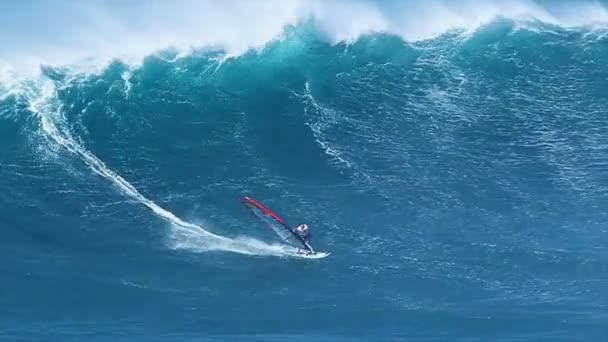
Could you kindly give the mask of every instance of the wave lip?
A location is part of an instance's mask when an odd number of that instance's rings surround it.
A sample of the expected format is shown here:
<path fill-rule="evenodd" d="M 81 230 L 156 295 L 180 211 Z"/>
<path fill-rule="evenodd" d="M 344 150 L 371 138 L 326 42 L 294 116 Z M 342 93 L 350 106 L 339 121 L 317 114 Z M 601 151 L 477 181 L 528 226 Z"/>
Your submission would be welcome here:
<path fill-rule="evenodd" d="M 3 47 L 0 57 L 0 64 L 9 65 L 22 71 L 38 72 L 39 65 L 106 64 L 117 57 L 131 64 L 139 64 L 144 57 L 169 47 L 186 54 L 197 48 L 210 47 L 225 50 L 228 56 L 238 55 L 250 49 L 262 48 L 269 42 L 282 38 L 286 27 L 310 22 L 330 42 L 353 42 L 363 35 L 374 33 L 385 33 L 399 36 L 407 42 L 428 39 L 455 29 L 471 32 L 501 17 L 523 23 L 537 21 L 564 27 L 606 27 L 608 23 L 608 8 L 599 2 L 589 1 L 565 3 L 539 2 L 519 0 L 509 2 L 493 1 L 479 2 L 470 0 L 456 1 L 427 1 L 423 3 L 404 1 L 315 1 L 299 0 L 250 2 L 237 0 L 221 2 L 206 1 L 146 2 L 146 6 L 137 2 L 120 3 L 97 0 L 81 3 L 42 2 L 36 6 L 20 3 L 10 11 L 2 11 L 0 7 L 0 37 Z"/>

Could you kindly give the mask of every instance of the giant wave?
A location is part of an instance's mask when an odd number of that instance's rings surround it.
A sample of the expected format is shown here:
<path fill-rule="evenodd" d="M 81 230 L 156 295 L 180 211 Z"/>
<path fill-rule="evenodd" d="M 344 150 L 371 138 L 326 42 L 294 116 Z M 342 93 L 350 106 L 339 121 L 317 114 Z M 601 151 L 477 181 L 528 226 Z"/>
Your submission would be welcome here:
<path fill-rule="evenodd" d="M 186 111 L 189 118 L 203 114 L 205 125 L 226 125 L 246 131 L 264 126 L 272 126 L 272 141 L 260 142 L 269 146 L 288 137 L 276 132 L 286 131 L 304 137 L 308 134 L 326 155 L 332 168 L 354 181 L 377 187 L 380 195 L 386 198 L 397 196 L 384 185 L 395 182 L 413 190 L 421 180 L 403 176 L 403 166 L 414 167 L 405 134 L 415 133 L 415 143 L 432 153 L 444 153 L 453 147 L 461 125 L 491 123 L 484 129 L 495 138 L 520 127 L 519 134 L 506 139 L 506 149 L 540 148 L 548 166 L 556 170 L 555 182 L 572 189 L 603 194 L 606 190 L 600 176 L 578 162 L 582 152 L 592 159 L 602 148 L 586 152 L 569 143 L 568 133 L 559 127 L 569 120 L 557 112 L 568 113 L 568 108 L 553 106 L 567 95 L 573 103 L 586 104 L 586 114 L 592 117 L 602 110 L 604 98 L 588 98 L 588 93 L 602 87 L 605 68 L 595 63 L 604 52 L 602 42 L 606 39 L 603 31 L 567 30 L 543 23 L 523 29 L 516 21 L 500 19 L 469 36 L 462 31 L 448 32 L 433 39 L 407 44 L 395 36 L 384 34 L 366 35 L 353 42 L 331 43 L 318 30 L 318 23 L 303 24 L 283 31 L 283 39 L 269 42 L 264 48 L 232 56 L 225 50 L 202 48 L 185 55 L 172 48 L 145 58 L 139 67 L 117 60 L 93 73 L 73 67 L 44 66 L 37 77 L 19 78 L 14 70 L 4 82 L 3 111 L 5 119 L 23 111 L 22 104 L 39 120 L 39 130 L 50 150 L 62 149 L 76 156 L 96 173 L 108 180 L 126 195 L 136 200 L 189 236 L 176 244 L 195 239 L 189 245 L 208 250 L 220 249 L 248 253 L 286 254 L 275 246 L 263 246 L 256 240 L 232 240 L 214 234 L 179 218 L 139 192 L 131 183 L 107 166 L 93 151 L 113 134 L 123 133 L 124 144 L 139 144 L 127 139 L 137 120 L 148 121 L 149 129 L 155 131 L 161 127 L 150 118 L 154 105 L 149 101 L 153 97 L 177 106 L 169 111 Z M 595 146 L 603 146 L 601 132 L 591 119 L 579 123 L 588 141 Z M 516 110 L 511 114 L 493 114 L 492 104 L 498 96 L 508 97 Z M 355 93 L 366 94 L 375 105 L 349 109 Z M 279 102 L 287 114 L 274 113 L 265 102 L 272 96 L 283 97 Z M 355 148 L 357 138 L 366 140 L 373 152 L 370 156 Z M 234 148 L 249 149 L 238 131 L 233 132 Z M 510 192 L 519 191 L 505 176 L 498 186 Z M 292 130 L 299 120 L 311 130 L 307 133 Z M 424 177 L 438 177 L 437 168 L 431 166 Z M 477 159 L 474 141 L 467 158 Z M 219 116 L 235 111 L 242 113 L 230 119 Z M 107 131 L 95 134 L 93 124 L 103 126 Z M 166 143 L 173 143 L 177 136 L 166 136 Z M 179 121 L 182 114 L 162 120 Z M 514 117 L 521 122 L 507 128 L 502 123 L 513 125 Z M 595 75 L 590 80 L 578 75 Z M 224 136 L 218 136 L 218 141 L 229 140 Z M 293 149 L 296 143 L 285 143 Z M 426 163 L 437 163 L 429 158 Z"/>
<path fill-rule="evenodd" d="M 603 336 L 605 310 L 598 298 L 606 282 L 606 207 L 608 203 L 608 107 L 606 9 L 598 2 L 493 2 L 428 2 L 424 4 L 332 1 L 282 3 L 270 19 L 264 16 L 276 3 L 225 3 L 214 9 L 206 2 L 157 3 L 143 10 L 135 3 L 109 10 L 109 2 L 67 5 L 60 13 L 78 12 L 96 29 L 50 43 L 56 48 L 45 50 L 44 39 L 3 40 L 0 89 L 0 213 L 5 259 L 7 303 L 23 309 L 5 322 L 37 322 L 36 313 L 52 310 L 50 316 L 91 327 L 77 310 L 60 311 L 69 289 L 98 289 L 77 297 L 96 309 L 91 317 L 131 331 L 152 327 L 152 331 L 223 333 L 277 332 L 267 317 L 301 317 L 282 326 L 286 334 L 308 334 L 311 326 L 329 334 L 374 338 L 382 334 L 458 339 L 480 338 L 597 340 Z M 242 195 L 254 195 L 291 222 L 306 221 L 314 230 L 314 246 L 333 255 L 314 264 L 296 262 L 289 251 L 269 242 L 269 235 L 250 220 L 237 200 Z M 150 319 L 144 302 L 169 308 L 162 320 Z M 34 276 L 44 300 L 32 302 L 28 286 Z M 68 22 L 60 30 L 80 32 L 80 22 Z M 194 31 L 200 11 L 207 21 Z M 166 19 L 147 20 L 168 12 Z M 125 301 L 135 307 L 123 311 Z M 106 303 L 95 301 L 101 292 Z M 179 274 L 164 273 L 175 267 Z"/>

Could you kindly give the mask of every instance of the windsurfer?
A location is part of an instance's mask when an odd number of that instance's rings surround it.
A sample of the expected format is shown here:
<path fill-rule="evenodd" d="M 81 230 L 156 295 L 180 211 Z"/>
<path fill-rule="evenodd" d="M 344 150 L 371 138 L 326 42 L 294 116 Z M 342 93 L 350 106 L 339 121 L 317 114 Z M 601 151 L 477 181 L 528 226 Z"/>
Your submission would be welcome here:
<path fill-rule="evenodd" d="M 309 227 L 308 228 L 307 224 L 300 224 L 295 230 L 296 234 L 297 234 L 308 244 L 310 243 L 311 239 L 311 235 Z"/>

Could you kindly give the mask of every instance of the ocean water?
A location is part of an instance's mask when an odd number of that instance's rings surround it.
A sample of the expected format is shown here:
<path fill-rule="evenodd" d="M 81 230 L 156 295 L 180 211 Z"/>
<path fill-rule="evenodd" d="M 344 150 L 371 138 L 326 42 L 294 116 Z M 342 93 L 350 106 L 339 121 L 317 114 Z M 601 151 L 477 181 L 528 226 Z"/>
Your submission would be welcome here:
<path fill-rule="evenodd" d="M 463 17 L 452 7 L 428 7 L 423 13 L 438 12 L 438 18 L 461 18 L 454 27 L 417 40 L 389 25 L 358 25 L 347 40 L 330 20 L 312 19 L 280 27 L 278 38 L 232 55 L 212 41 L 185 51 L 175 46 L 144 53 L 138 63 L 117 55 L 101 63 L 31 59 L 23 45 L 7 44 L 0 91 L 0 339 L 5 340 L 83 341 L 175 340 L 180 341 L 292 340 L 297 341 L 608 341 L 608 42 L 606 9 L 599 3 L 572 2 L 580 12 L 592 8 L 594 21 L 566 25 L 560 16 L 521 19 L 497 5 L 490 19 L 474 27 L 459 27 Z M 302 259 L 284 246 L 238 202 L 239 196 L 253 196 L 294 225 L 306 221 L 313 231 L 313 247 L 332 254 L 320 260 Z M 346 17 L 356 24 L 359 11 L 390 21 L 387 11 L 400 3 L 352 3 L 352 12 L 338 11 L 346 2 L 331 2 L 323 13 Z M 23 72 L 17 61 L 35 62 L 35 72 Z"/>

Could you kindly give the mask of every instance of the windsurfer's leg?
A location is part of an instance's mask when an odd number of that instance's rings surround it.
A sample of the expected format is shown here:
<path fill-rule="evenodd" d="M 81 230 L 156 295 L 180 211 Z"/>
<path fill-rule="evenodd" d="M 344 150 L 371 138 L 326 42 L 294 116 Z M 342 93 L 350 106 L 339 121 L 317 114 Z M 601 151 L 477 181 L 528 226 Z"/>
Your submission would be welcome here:
<path fill-rule="evenodd" d="M 308 242 L 305 242 L 306 247 L 309 249 L 308 254 L 314 254 L 315 252 L 314 250 Z"/>

